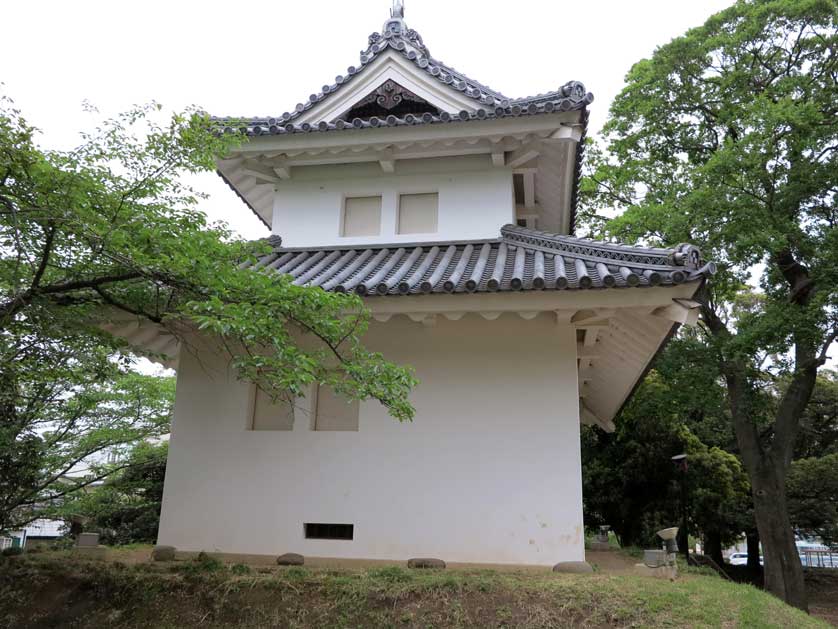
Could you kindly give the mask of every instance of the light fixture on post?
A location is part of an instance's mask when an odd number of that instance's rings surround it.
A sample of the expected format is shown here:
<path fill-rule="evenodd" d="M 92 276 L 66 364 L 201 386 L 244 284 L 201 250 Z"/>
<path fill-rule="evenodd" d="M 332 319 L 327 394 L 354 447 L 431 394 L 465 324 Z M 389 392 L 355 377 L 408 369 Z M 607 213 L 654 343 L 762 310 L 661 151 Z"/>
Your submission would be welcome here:
<path fill-rule="evenodd" d="M 670 457 L 678 470 L 680 470 L 681 508 L 682 524 L 680 530 L 683 541 L 683 551 L 686 564 L 689 565 L 689 543 L 688 520 L 688 509 L 687 505 L 688 491 L 687 485 L 688 455 L 683 453 Z"/>
<path fill-rule="evenodd" d="M 644 550 L 643 563 L 636 565 L 635 569 L 640 574 L 662 578 L 675 579 L 677 575 L 677 565 L 676 560 L 678 548 L 677 541 L 678 527 L 670 527 L 656 532 L 656 534 L 664 543 L 662 548 Z"/>

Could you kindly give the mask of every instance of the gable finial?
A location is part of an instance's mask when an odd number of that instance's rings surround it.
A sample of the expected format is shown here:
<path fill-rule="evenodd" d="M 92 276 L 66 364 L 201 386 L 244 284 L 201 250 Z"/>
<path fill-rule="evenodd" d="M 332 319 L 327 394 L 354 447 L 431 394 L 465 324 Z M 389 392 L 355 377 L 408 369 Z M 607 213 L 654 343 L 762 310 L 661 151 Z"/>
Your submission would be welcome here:
<path fill-rule="evenodd" d="M 392 7 L 390 11 L 390 17 L 385 23 L 382 30 L 382 35 L 403 35 L 407 30 L 404 20 L 404 0 L 393 0 Z"/>

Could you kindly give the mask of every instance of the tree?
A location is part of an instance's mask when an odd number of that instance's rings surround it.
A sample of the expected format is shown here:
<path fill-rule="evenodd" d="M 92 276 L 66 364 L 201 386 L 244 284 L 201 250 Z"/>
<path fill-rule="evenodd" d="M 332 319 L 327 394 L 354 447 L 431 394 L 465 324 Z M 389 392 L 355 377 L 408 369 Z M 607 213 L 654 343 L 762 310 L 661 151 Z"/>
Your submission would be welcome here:
<path fill-rule="evenodd" d="M 819 538 L 827 545 L 838 548 L 838 453 L 816 458 L 802 459 L 793 463 L 790 470 L 787 483 L 789 502 L 790 518 L 796 530 L 805 535 Z"/>
<path fill-rule="evenodd" d="M 838 335 L 835 314 L 838 273 L 838 205 L 838 5 L 835 0 L 741 0 L 632 67 L 625 87 L 613 104 L 605 131 L 607 149 L 583 188 L 588 215 L 604 209 L 627 208 L 606 227 L 612 235 L 670 245 L 687 240 L 700 246 L 705 256 L 719 263 L 721 270 L 700 297 L 703 330 L 708 334 L 726 388 L 733 428 L 753 492 L 756 521 L 764 549 L 766 589 L 799 608 L 807 608 L 803 575 L 787 510 L 785 483 L 803 415 L 828 350 Z M 760 426 L 766 373 L 787 381 L 765 429 Z M 759 276 L 760 291 L 747 290 L 752 273 Z"/>
<path fill-rule="evenodd" d="M 299 396 L 307 385 L 319 381 L 350 397 L 379 399 L 398 420 L 411 419 L 413 410 L 405 397 L 414 382 L 410 370 L 389 363 L 360 344 L 369 318 L 358 297 L 295 286 L 289 280 L 240 265 L 271 249 L 267 242 L 246 242 L 234 237 L 224 225 L 209 225 L 197 206 L 201 196 L 180 182 L 179 175 L 214 169 L 214 159 L 226 153 L 239 136 L 219 134 L 205 115 L 195 112 L 173 116 L 165 127 L 155 123 L 159 106 L 140 107 L 105 123 L 71 152 L 43 151 L 34 144 L 34 129 L 4 100 L 0 113 L 0 234 L 3 245 L 0 272 L 0 329 L 10 344 L 40 333 L 45 339 L 63 330 L 90 329 L 108 310 L 128 313 L 166 327 L 169 332 L 187 342 L 187 332 L 197 328 L 219 336 L 241 377 L 255 381 L 273 396 Z"/>
<path fill-rule="evenodd" d="M 36 132 L 5 97 L 0 101 L 0 438 L 5 448 L 0 459 L 0 506 L 4 504 L 6 520 L 21 489 L 38 483 L 39 470 L 28 464 L 34 451 L 47 458 L 62 448 L 62 432 L 51 424 L 49 400 L 63 399 L 66 407 L 106 376 L 108 363 L 124 364 L 137 349 L 102 331 L 102 322 L 127 316 L 158 325 L 187 345 L 197 329 L 216 339 L 241 378 L 256 383 L 275 399 L 291 402 L 313 382 L 323 383 L 353 399 L 378 399 L 397 420 L 410 420 L 414 412 L 406 397 L 415 382 L 411 370 L 391 364 L 361 345 L 369 317 L 358 297 L 292 285 L 291 280 L 241 265 L 272 249 L 267 242 L 246 242 L 233 236 L 224 225 L 209 225 L 197 207 L 202 197 L 179 180 L 182 174 L 214 169 L 214 157 L 225 154 L 240 137 L 218 134 L 207 117 L 196 110 L 173 116 L 162 125 L 159 105 L 140 107 L 100 125 L 73 151 L 50 151 L 36 145 Z M 41 430 L 52 431 L 52 443 L 42 437 Z"/>
<path fill-rule="evenodd" d="M 92 487 L 86 491 L 74 493 L 70 499 L 62 503 L 54 512 L 55 516 L 71 522 L 83 517 L 86 530 L 98 530 L 102 541 L 107 544 L 152 543 L 157 539 L 168 450 L 168 442 L 156 444 L 142 442 L 128 453 L 122 470 L 111 475 L 100 485 Z"/>
<path fill-rule="evenodd" d="M 667 387 L 653 371 L 617 419 L 614 433 L 609 434 L 593 427 L 584 427 L 582 431 L 582 468 L 585 521 L 588 526 L 609 525 L 622 546 L 654 544 L 655 531 L 678 524 L 679 518 L 678 494 L 674 487 L 675 471 L 670 458 L 683 450 L 684 424 L 661 404 L 665 401 Z"/>
<path fill-rule="evenodd" d="M 21 388 L 21 399 L 26 402 L 15 411 L 13 424 L 8 416 L 2 424 L 0 470 L 3 481 L 0 487 L 0 531 L 18 528 L 39 517 L 74 494 L 109 476 L 125 465 L 112 462 L 112 457 L 146 439 L 156 438 L 169 432 L 174 394 L 174 378 L 143 375 L 127 370 L 113 361 L 101 347 L 94 347 L 85 359 L 70 358 L 70 364 L 63 366 L 47 363 L 29 365 L 22 361 L 16 362 L 16 372 L 27 386 Z M 50 355 L 55 360 L 79 350 L 76 345 L 64 345 Z M 38 370 L 34 376 L 25 370 L 30 366 Z"/>
<path fill-rule="evenodd" d="M 795 450 L 795 459 L 823 457 L 832 454 L 838 454 L 838 373 L 833 370 L 823 370 L 818 376 L 811 399 L 803 415 L 801 422 L 801 430 Z"/>
<path fill-rule="evenodd" d="M 736 456 L 740 455 L 730 417 L 727 393 L 711 339 L 699 329 L 683 328 L 655 361 L 655 368 L 669 387 L 667 406 L 674 409 L 703 444 L 711 448 L 718 448 Z M 748 566 L 753 572 L 762 571 L 759 535 L 755 524 L 751 497 L 737 494 L 728 505 L 723 519 L 725 532 L 718 536 L 711 532 L 706 535 L 705 544 L 707 551 L 719 564 L 721 557 L 720 543 L 732 543 L 743 531 L 746 535 L 748 550 Z M 752 419 L 762 430 L 770 425 L 770 413 L 774 405 L 772 387 L 762 386 L 752 405 Z M 711 512 L 707 521 L 712 524 L 714 518 Z M 712 525 L 705 530 L 713 531 Z"/>
<path fill-rule="evenodd" d="M 677 381 L 668 381 L 660 371 L 653 370 L 617 419 L 615 433 L 607 434 L 596 428 L 585 428 L 582 438 L 583 492 L 587 525 L 608 524 L 613 529 L 621 545 L 659 545 L 655 533 L 662 528 L 681 525 L 680 475 L 670 457 L 684 452 L 688 454 L 687 484 L 689 488 L 688 505 L 690 534 L 704 537 L 709 555 L 722 564 L 721 548 L 734 542 L 749 523 L 749 487 L 746 476 L 737 458 L 717 447 L 704 444 L 692 431 L 688 420 L 697 416 L 682 405 L 692 399 L 693 391 L 681 399 Z M 668 348 L 658 364 L 668 364 L 667 354 L 679 354 L 674 348 Z"/>
<path fill-rule="evenodd" d="M 750 497 L 750 487 L 745 471 L 737 457 L 717 447 L 708 447 L 696 439 L 687 449 L 689 465 L 689 511 L 696 528 L 704 540 L 704 554 L 709 556 L 720 566 L 724 561 L 722 551 L 740 539 L 742 531 L 752 526 L 753 516 Z"/>
<path fill-rule="evenodd" d="M 701 442 L 709 447 L 717 447 L 735 453 L 735 438 L 730 422 L 726 394 L 717 365 L 714 360 L 713 349 L 706 341 L 703 334 L 692 328 L 682 328 L 655 360 L 654 369 L 666 387 L 666 399 L 660 400 L 663 407 L 678 417 Z"/>

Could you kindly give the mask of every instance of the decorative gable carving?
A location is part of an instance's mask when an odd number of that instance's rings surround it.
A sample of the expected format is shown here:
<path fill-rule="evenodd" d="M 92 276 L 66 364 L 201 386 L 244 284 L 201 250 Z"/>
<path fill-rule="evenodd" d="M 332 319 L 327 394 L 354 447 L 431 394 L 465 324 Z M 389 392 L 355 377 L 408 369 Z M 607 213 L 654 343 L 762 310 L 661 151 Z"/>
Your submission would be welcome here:
<path fill-rule="evenodd" d="M 357 118 L 366 119 L 376 116 L 384 118 L 389 115 L 423 114 L 428 113 L 436 115 L 440 113 L 439 109 L 414 93 L 393 80 L 386 80 L 383 84 L 356 103 L 341 119 L 351 121 Z"/>

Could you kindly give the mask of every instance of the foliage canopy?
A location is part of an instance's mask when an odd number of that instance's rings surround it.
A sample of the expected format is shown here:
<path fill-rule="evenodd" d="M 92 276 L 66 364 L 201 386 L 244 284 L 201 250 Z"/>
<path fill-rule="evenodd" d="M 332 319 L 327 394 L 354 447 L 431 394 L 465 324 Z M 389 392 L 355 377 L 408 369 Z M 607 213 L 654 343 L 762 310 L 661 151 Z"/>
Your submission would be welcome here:
<path fill-rule="evenodd" d="M 105 321 L 149 321 L 177 338 L 187 352 L 198 334 L 216 339 L 240 378 L 256 383 L 273 397 L 291 402 L 317 381 L 348 397 L 379 400 L 397 420 L 410 420 L 414 412 L 406 397 L 415 382 L 411 370 L 394 365 L 362 346 L 369 318 L 358 297 L 295 286 L 289 280 L 241 265 L 270 249 L 268 242 L 247 242 L 235 237 L 225 225 L 209 224 L 198 208 L 202 196 L 182 182 L 185 175 L 214 169 L 216 156 L 224 155 L 239 138 L 216 134 L 208 117 L 196 110 L 166 118 L 158 105 L 141 106 L 99 125 L 72 151 L 49 150 L 37 145 L 37 132 L 7 98 L 0 98 L 0 441 L 0 528 L 11 523 L 13 510 L 41 499 L 44 469 L 62 470 L 60 461 L 81 461 L 111 444 L 119 432 L 134 439 L 153 434 L 168 411 L 169 393 L 142 395 L 135 400 L 154 428 L 129 415 L 128 398 L 144 386 L 170 387 L 128 374 L 134 348 L 100 328 Z M 98 395 L 115 399 L 91 405 Z"/>
<path fill-rule="evenodd" d="M 168 450 L 168 442 L 157 443 L 141 442 L 127 453 L 121 470 L 110 475 L 102 483 L 83 492 L 75 492 L 48 514 L 52 517 L 61 518 L 68 522 L 82 522 L 86 531 L 99 531 L 101 542 L 110 545 L 119 545 L 135 543 L 154 543 L 157 538 Z"/>
<path fill-rule="evenodd" d="M 587 203 L 586 218 L 599 225 L 602 213 L 625 210 L 604 227 L 617 237 L 666 245 L 687 241 L 699 245 L 706 257 L 717 262 L 721 271 L 700 296 L 703 327 L 727 389 L 727 399 L 739 449 L 752 486 L 756 518 L 765 552 L 766 587 L 791 604 L 806 608 L 803 577 L 786 508 L 785 483 L 804 412 L 815 386 L 817 374 L 838 334 L 838 92 L 838 2 L 834 0 L 740 0 L 631 67 L 626 86 L 613 103 L 605 130 L 606 148 L 592 151 L 594 159 L 581 195 Z M 768 375 L 786 380 L 773 412 L 764 425 L 762 384 Z M 759 292 L 748 290 L 752 273 L 758 275 Z"/>

